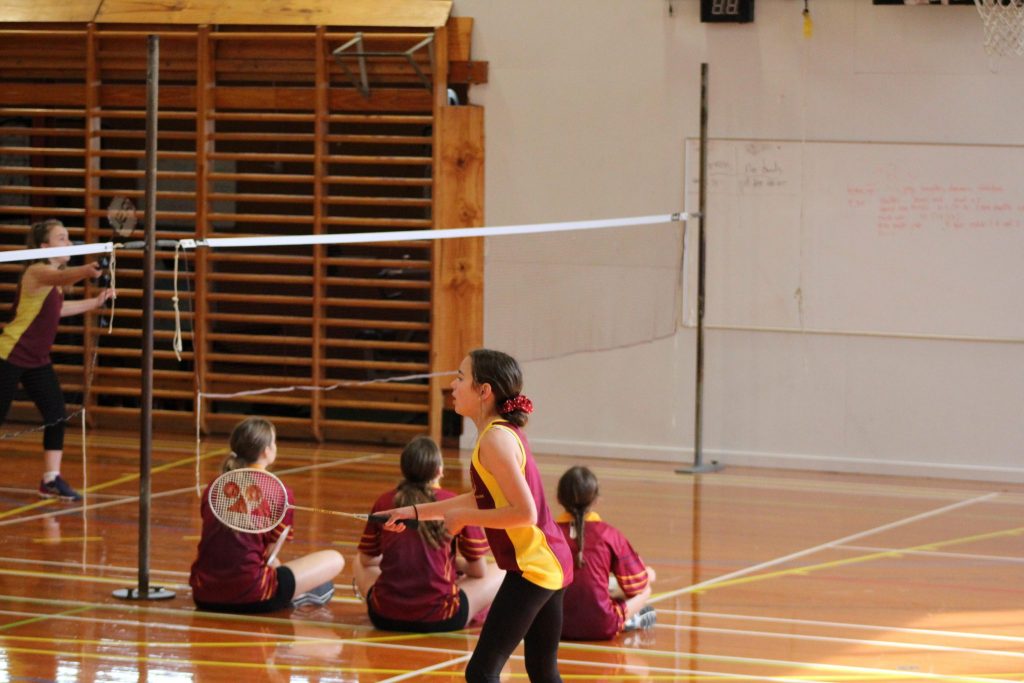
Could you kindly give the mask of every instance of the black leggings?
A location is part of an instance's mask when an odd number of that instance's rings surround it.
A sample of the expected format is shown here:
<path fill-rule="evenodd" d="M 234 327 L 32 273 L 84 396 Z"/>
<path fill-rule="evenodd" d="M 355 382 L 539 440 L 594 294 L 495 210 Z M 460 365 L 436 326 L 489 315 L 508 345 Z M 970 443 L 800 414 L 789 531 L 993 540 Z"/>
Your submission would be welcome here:
<path fill-rule="evenodd" d="M 21 368 L 3 360 L 0 365 L 0 425 L 5 420 L 19 383 L 23 386 L 27 395 L 35 404 L 40 412 L 45 425 L 43 443 L 45 450 L 63 450 L 66 415 L 64 396 L 52 364 L 35 368 Z"/>
<path fill-rule="evenodd" d="M 562 625 L 564 589 L 554 591 L 542 588 L 526 580 L 518 573 L 508 572 L 491 606 L 475 649 L 465 671 L 466 680 L 471 683 L 499 681 L 502 668 L 520 642 L 525 640 L 525 666 L 531 683 L 553 683 L 562 681 L 557 666 L 557 654 Z"/>

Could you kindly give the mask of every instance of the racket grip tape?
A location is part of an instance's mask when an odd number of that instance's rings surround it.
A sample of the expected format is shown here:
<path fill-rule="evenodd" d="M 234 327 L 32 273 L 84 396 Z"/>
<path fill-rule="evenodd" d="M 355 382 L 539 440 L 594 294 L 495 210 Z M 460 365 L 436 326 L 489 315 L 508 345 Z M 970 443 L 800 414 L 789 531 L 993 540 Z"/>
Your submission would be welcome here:
<path fill-rule="evenodd" d="M 408 529 L 416 529 L 419 524 L 419 520 L 415 519 L 401 519 L 396 521 L 404 526 Z M 367 518 L 372 522 L 382 524 L 386 523 L 389 519 L 389 515 L 381 514 L 372 514 Z"/>

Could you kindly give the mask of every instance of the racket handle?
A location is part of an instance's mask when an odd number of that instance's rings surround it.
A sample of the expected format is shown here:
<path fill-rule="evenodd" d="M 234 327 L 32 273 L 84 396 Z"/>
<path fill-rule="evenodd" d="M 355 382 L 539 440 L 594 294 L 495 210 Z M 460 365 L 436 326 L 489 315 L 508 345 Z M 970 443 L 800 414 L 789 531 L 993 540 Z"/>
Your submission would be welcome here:
<path fill-rule="evenodd" d="M 404 526 L 408 529 L 416 529 L 419 524 L 419 520 L 415 519 L 401 519 L 396 521 Z M 382 524 L 386 523 L 389 519 L 389 515 L 381 514 L 372 514 L 367 518 L 372 522 Z"/>

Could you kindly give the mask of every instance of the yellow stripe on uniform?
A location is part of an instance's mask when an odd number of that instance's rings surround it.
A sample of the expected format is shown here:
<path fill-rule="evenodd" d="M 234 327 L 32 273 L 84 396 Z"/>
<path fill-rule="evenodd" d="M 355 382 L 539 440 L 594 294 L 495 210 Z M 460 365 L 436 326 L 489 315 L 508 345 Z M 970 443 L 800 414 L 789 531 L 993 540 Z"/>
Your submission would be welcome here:
<path fill-rule="evenodd" d="M 558 590 L 563 587 L 564 577 L 560 562 L 549 546 L 544 532 L 535 525 L 503 529 L 515 549 L 516 561 L 525 579 L 547 590 Z M 479 445 L 485 433 L 492 428 L 505 430 L 514 437 L 519 448 L 519 471 L 525 478 L 526 458 L 525 447 L 515 431 L 503 425 L 491 422 L 480 435 L 472 456 L 477 472 L 495 503 L 495 508 L 506 507 L 510 505 L 493 475 L 482 466 L 479 457 Z"/>

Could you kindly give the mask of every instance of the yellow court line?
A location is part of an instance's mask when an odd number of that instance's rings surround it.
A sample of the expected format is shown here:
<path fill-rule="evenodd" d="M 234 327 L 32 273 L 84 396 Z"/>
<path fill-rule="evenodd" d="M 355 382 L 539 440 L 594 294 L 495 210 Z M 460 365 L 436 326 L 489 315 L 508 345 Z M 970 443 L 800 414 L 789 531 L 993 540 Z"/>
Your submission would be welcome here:
<path fill-rule="evenodd" d="M 186 666 L 208 666 L 216 668 L 266 669 L 302 672 L 359 673 L 396 675 L 411 672 L 411 669 L 379 669 L 356 667 L 302 665 L 289 663 L 283 664 L 264 662 L 231 662 L 219 660 L 199 660 L 157 657 L 153 656 L 130 656 L 107 653 L 75 653 L 71 655 L 63 650 L 48 650 L 25 648 L 4 648 L 6 653 L 48 655 L 64 658 L 77 659 L 107 660 L 136 663 L 160 664 L 175 668 Z"/>
<path fill-rule="evenodd" d="M 871 561 L 878 559 L 897 558 L 908 552 L 927 550 L 934 550 L 944 547 L 1005 536 L 1014 536 L 1024 534 L 1024 526 L 1011 529 L 990 532 L 964 537 L 903 548 L 877 552 L 855 557 L 808 565 L 767 573 L 732 579 L 706 585 L 692 592 L 701 594 L 713 589 L 750 583 L 793 575 L 801 576 L 816 571 Z M 661 594 L 673 592 L 669 591 Z"/>
<path fill-rule="evenodd" d="M 888 674 L 875 674 L 871 675 L 863 674 L 854 675 L 838 674 L 834 675 L 816 675 L 812 677 L 805 675 L 787 676 L 786 680 L 804 680 L 810 683 L 826 682 L 845 683 L 855 683 L 865 681 L 873 683 L 878 683 L 888 680 L 899 680 Z M 1022 680 L 1019 673 L 987 673 L 983 676 L 997 680 L 1005 679 L 1013 681 L 1018 681 Z"/>
<path fill-rule="evenodd" d="M 292 617 L 274 617 L 208 612 L 186 608 L 170 608 L 124 603 L 83 603 L 82 601 L 0 594 L 0 602 L 7 602 L 54 606 L 81 606 L 100 610 L 135 613 L 154 614 L 179 617 L 185 619 L 204 619 L 222 621 L 239 621 L 250 625 L 256 623 L 272 625 L 308 625 L 327 629 L 376 631 L 372 626 L 356 624 L 299 619 Z M 464 631 L 442 634 L 403 634 L 383 636 L 370 636 L 349 641 L 383 642 L 411 640 L 443 635 L 447 637 L 465 641 L 477 633 Z"/>
<path fill-rule="evenodd" d="M 59 502 L 58 499 L 43 499 L 33 503 L 11 509 L 0 513 L 0 519 L 2 519 Z M 132 473 L 107 482 L 88 487 L 83 491 L 90 493 L 103 490 L 119 484 L 137 479 L 141 476 L 140 473 Z M 157 473 L 186 464 L 191 464 L 195 462 L 195 455 L 152 468 L 150 473 Z M 199 457 L 201 460 L 228 452 L 228 448 L 222 448 Z"/>
<path fill-rule="evenodd" d="M 0 576 L 28 577 L 54 579 L 71 581 L 99 583 L 121 585 L 129 579 L 125 578 L 110 578 L 85 575 L 76 575 L 37 571 L 4 569 L 0 569 Z M 189 587 L 186 585 L 171 586 L 183 590 Z"/>
<path fill-rule="evenodd" d="M 0 627 L 0 631 L 40 622 L 48 620 L 54 617 L 59 617 L 73 615 L 82 613 L 93 610 L 93 606 L 84 606 L 54 614 L 50 614 L 40 615 L 14 622 L 4 624 Z M 9 638 L 11 637 L 0 633 L 0 638 Z"/>
<path fill-rule="evenodd" d="M 339 635 L 330 637 L 317 638 L 271 633 L 261 634 L 225 629 L 194 627 L 199 631 L 229 635 L 246 635 L 285 638 L 285 640 L 259 641 L 251 639 L 237 642 L 224 641 L 196 644 L 181 641 L 167 642 L 118 640 L 112 637 L 97 641 L 49 636 L 13 636 L 9 634 L 0 634 L 0 639 L 19 640 L 58 644 L 67 642 L 84 644 L 144 646 L 159 645 L 174 648 L 218 646 L 244 647 L 269 644 L 281 645 L 310 643 L 319 644 L 379 645 L 403 647 L 402 641 L 422 639 L 431 634 L 414 634 L 373 635 L 360 637 Z M 131 622 L 127 620 L 111 620 L 100 617 L 86 618 L 71 616 L 106 606 L 98 604 L 85 606 L 63 612 L 41 615 L 30 613 L 31 617 L 2 626 L 0 630 L 50 619 L 82 620 L 91 623 L 113 623 L 121 627 L 136 627 L 142 629 L 149 629 L 165 627 L 178 631 L 192 631 L 192 625 L 176 625 L 165 622 Z M 287 622 L 289 626 L 307 626 L 328 627 L 322 622 L 314 622 L 288 618 L 277 620 Z M 411 646 L 411 649 L 447 654 L 462 654 L 465 650 Z M 332 624 L 347 630 L 372 629 L 361 625 Z M 6 611 L 0 611 L 2 615 L 23 616 L 27 614 Z M 198 613 L 204 616 L 218 616 L 214 614 Z"/>
<path fill-rule="evenodd" d="M 290 663 L 250 662 L 236 662 L 166 658 L 151 656 L 130 656 L 107 653 L 76 653 L 70 656 L 66 651 L 8 647 L 4 650 L 10 654 L 34 654 L 76 659 L 96 659 L 136 663 L 161 664 L 173 667 L 192 666 L 208 666 L 213 668 L 275 670 L 317 673 L 327 672 L 336 673 L 392 675 L 410 674 L 418 670 L 408 669 L 389 669 L 381 668 L 307 665 Z M 639 675 L 574 674 L 562 676 L 574 680 L 678 680 L 681 674 Z M 700 676 L 712 680 L 779 680 L 792 680 L 795 676 L 752 676 L 739 674 L 722 676 Z M 955 676 L 933 675 L 929 678 L 953 681 L 978 681 L 999 680 L 1013 674 L 993 674 L 983 678 L 966 678 Z M 420 671 L 419 676 L 444 677 L 461 676 L 462 671 Z M 904 675 L 894 671 L 890 680 L 908 680 L 920 674 L 909 672 Z M 511 674 L 512 679 L 526 679 L 526 672 Z M 685 673 L 687 680 L 697 680 Z M 673 652 L 675 656 L 691 656 Z M 880 680 L 872 678 L 860 680 Z M 823 679 L 819 675 L 815 680 Z"/>
<path fill-rule="evenodd" d="M 14 636 L 6 634 L 0 634 L 0 640 L 42 643 L 57 645 L 61 644 L 94 645 L 108 647 L 160 647 L 174 649 L 222 647 L 240 648 L 249 647 L 302 645 L 313 644 L 343 644 L 348 641 L 341 638 L 292 639 L 280 640 L 256 640 L 232 642 L 228 641 L 216 641 L 195 643 L 178 641 L 169 642 L 116 640 L 112 639 L 88 640 L 72 637 L 64 638 L 54 637 Z"/>
<path fill-rule="evenodd" d="M 861 667 L 800 662 L 787 662 L 761 658 L 737 657 L 693 653 L 684 655 L 673 651 L 647 650 L 575 643 L 564 643 L 560 646 L 565 650 L 617 653 L 626 652 L 656 658 L 668 658 L 677 659 L 681 656 L 698 660 L 749 664 L 757 663 L 778 667 L 798 667 L 802 669 L 832 671 L 828 678 L 869 681 L 888 680 L 901 681 L 921 676 L 920 672 L 909 672 L 862 669 Z M 122 661 L 175 663 L 193 665 L 206 665 L 225 668 L 276 668 L 277 665 L 237 662 L 165 659 L 154 657 L 103 655 L 92 653 L 75 653 L 72 658 L 94 659 L 104 656 Z M 458 637 L 458 633 L 444 634 L 404 634 L 356 639 L 349 638 L 331 639 L 288 640 L 286 644 L 296 645 L 306 642 L 323 642 L 331 644 L 351 644 L 419 639 L 430 636 Z M 953 681 L 994 681 L 1007 677 L 1012 674 L 987 674 L 983 677 L 977 677 L 966 674 L 957 675 L 929 674 L 924 677 L 930 680 Z M 412 672 L 407 670 L 370 669 L 297 665 L 289 668 L 313 671 L 336 671 L 399 674 Z M 5 651 L 13 653 L 68 655 L 66 650 L 42 650 L 6 647 Z M 761 680 L 791 680 L 797 676 L 768 676 L 752 677 Z M 266 640 L 255 643 L 242 643 L 247 647 L 254 645 L 266 645 Z M 147 611 L 180 612 L 180 610 L 153 610 L 142 608 Z M 289 619 L 271 619 L 278 622 L 295 623 Z M 110 606 L 97 603 L 96 608 L 105 608 Z M 140 645 L 152 646 L 156 644 L 148 641 Z M 330 624 L 315 622 L 320 626 L 330 626 Z M 602 675 L 600 680 L 608 680 L 607 675 Z M 43 599 L 35 602 L 51 602 Z M 217 617 L 225 615 L 202 615 Z M 813 680 L 822 680 L 820 675 Z M 844 670 L 849 673 L 838 674 Z"/>
<path fill-rule="evenodd" d="M 78 542 L 82 541 L 89 542 L 102 540 L 104 538 L 100 536 L 89 536 L 87 537 L 79 536 L 63 537 L 51 539 L 43 537 L 39 538 L 31 539 L 31 542 L 37 544 L 45 544 L 52 545 L 69 542 Z"/>
<path fill-rule="evenodd" d="M 969 683 L 990 683 L 994 680 L 986 674 L 978 676 L 967 674 L 947 674 L 913 671 L 892 670 L 861 666 L 771 659 L 762 657 L 751 657 L 697 653 L 684 653 L 673 651 L 651 649 L 647 650 L 630 649 L 626 651 L 636 654 L 642 653 L 646 657 L 676 659 L 685 658 L 699 661 L 750 665 L 755 664 L 779 668 L 797 668 L 805 671 L 845 673 L 853 675 L 872 677 L 882 675 L 897 680 L 930 680 Z M 621 648 L 588 643 L 561 642 L 559 650 L 576 650 L 584 652 L 621 652 Z M 776 676 L 764 675 L 759 680 L 778 678 L 784 680 L 789 680 L 797 676 Z M 819 680 L 822 674 L 816 674 L 814 680 Z"/>

